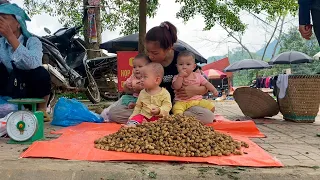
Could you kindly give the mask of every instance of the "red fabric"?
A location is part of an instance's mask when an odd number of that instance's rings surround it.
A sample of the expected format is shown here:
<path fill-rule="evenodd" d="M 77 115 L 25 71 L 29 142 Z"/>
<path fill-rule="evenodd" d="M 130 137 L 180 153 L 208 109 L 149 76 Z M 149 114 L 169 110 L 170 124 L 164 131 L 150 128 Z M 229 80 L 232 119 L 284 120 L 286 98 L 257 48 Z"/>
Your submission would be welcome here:
<path fill-rule="evenodd" d="M 139 114 L 135 116 L 130 119 L 136 121 L 140 124 L 145 120 L 149 121 L 147 122 L 154 121 L 155 121 L 159 119 L 159 117 L 154 116 L 149 119 L 144 116 L 140 114 Z"/>
<path fill-rule="evenodd" d="M 123 152 L 107 151 L 94 148 L 94 140 L 116 132 L 121 128 L 121 125 L 112 123 L 83 123 L 76 126 L 68 127 L 51 133 L 58 134 L 63 134 L 57 139 L 46 141 L 35 141 L 26 151 L 22 153 L 20 157 L 56 158 L 74 160 L 101 161 L 112 161 L 116 160 L 121 161 L 128 161 L 132 160 L 143 161 L 179 161 L 188 163 L 193 162 L 203 163 L 204 162 L 220 165 L 245 166 L 262 167 L 279 167 L 283 166 L 281 162 L 271 156 L 260 147 L 249 139 L 247 137 L 265 137 L 258 129 L 253 121 L 229 121 L 221 116 L 215 116 L 216 122 L 215 122 L 207 126 L 212 126 L 215 130 L 229 134 L 235 139 L 239 141 L 244 141 L 249 144 L 249 148 L 242 148 L 242 151 L 246 153 L 242 155 L 234 155 L 218 157 L 214 156 L 206 158 L 196 157 L 181 157 L 158 155 L 145 154 L 127 153 Z"/>
<path fill-rule="evenodd" d="M 269 88 L 270 86 L 270 81 L 271 77 L 267 77 L 266 79 L 265 77 L 265 88 Z"/>

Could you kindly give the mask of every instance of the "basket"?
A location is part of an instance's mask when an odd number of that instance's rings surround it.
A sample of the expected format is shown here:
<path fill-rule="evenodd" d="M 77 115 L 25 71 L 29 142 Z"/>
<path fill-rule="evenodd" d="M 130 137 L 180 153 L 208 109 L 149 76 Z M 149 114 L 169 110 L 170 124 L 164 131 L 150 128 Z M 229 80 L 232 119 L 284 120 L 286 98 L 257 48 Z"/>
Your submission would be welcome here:
<path fill-rule="evenodd" d="M 258 118 L 271 117 L 278 114 L 279 112 L 279 107 L 277 102 L 268 94 L 258 89 L 254 88 L 246 87 L 241 87 L 243 88 L 238 88 L 235 90 L 233 95 L 235 100 L 239 106 L 244 115 L 255 119 Z"/>
<path fill-rule="evenodd" d="M 281 99 L 278 98 L 279 108 L 280 106 L 280 111 L 283 115 L 284 119 L 290 121 L 302 123 L 310 123 L 314 122 L 319 110 L 320 98 L 320 75 L 290 75 L 288 78 L 288 85 L 285 97 Z M 279 96 L 279 88 L 277 94 Z"/>

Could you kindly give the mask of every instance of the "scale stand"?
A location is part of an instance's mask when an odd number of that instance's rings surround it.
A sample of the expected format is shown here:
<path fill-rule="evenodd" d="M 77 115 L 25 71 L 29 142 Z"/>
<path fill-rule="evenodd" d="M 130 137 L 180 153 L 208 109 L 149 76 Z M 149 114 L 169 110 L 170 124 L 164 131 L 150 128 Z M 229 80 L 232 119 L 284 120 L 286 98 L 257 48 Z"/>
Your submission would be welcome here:
<path fill-rule="evenodd" d="M 32 98 L 28 99 L 12 99 L 7 101 L 18 105 L 18 111 L 11 113 L 7 118 L 7 123 L 6 125 L 7 133 L 11 139 L 6 143 L 11 144 L 31 144 L 35 141 L 41 140 L 45 138 L 44 135 L 44 115 L 42 111 L 36 111 L 37 107 L 37 104 L 45 102 L 45 99 L 39 99 Z M 32 105 L 32 111 L 22 110 L 22 105 Z"/>

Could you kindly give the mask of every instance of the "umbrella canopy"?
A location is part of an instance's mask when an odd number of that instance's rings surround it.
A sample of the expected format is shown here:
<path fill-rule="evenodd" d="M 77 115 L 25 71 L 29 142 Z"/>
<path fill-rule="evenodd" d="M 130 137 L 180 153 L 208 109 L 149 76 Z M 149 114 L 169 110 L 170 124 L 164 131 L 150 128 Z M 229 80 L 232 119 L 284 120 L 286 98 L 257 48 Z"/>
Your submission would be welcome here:
<path fill-rule="evenodd" d="M 210 79 L 222 79 L 228 76 L 224 73 L 218 70 L 213 69 L 209 69 L 209 70 L 204 71 L 204 74 Z"/>
<path fill-rule="evenodd" d="M 126 36 L 125 36 L 108 41 L 104 43 L 100 44 L 100 48 L 103 49 L 107 50 L 110 53 L 115 53 L 118 51 L 138 51 L 138 47 L 139 35 L 138 33 L 130 35 Z M 207 63 L 207 59 L 206 59 L 197 51 L 192 47 L 186 43 L 180 40 L 178 40 L 177 43 L 175 43 L 173 48 L 176 50 L 180 52 L 186 50 L 187 50 L 195 54 L 196 60 L 199 63 Z"/>
<path fill-rule="evenodd" d="M 260 69 L 271 68 L 271 66 L 267 63 L 261 60 L 247 59 L 243 59 L 245 60 L 238 61 L 230 65 L 223 70 L 226 72 L 233 72 L 242 70 L 255 69 Z"/>
<path fill-rule="evenodd" d="M 300 52 L 294 51 L 288 51 L 290 52 L 285 52 L 278 55 L 270 60 L 269 64 L 295 64 L 304 63 L 308 63 L 312 62 L 312 58 L 305 54 Z"/>

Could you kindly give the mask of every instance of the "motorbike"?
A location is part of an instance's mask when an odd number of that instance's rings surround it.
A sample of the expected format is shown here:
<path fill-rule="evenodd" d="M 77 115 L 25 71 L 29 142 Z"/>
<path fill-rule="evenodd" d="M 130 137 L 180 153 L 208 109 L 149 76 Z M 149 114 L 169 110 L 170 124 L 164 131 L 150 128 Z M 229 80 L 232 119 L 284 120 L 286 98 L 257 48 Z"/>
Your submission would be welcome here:
<path fill-rule="evenodd" d="M 87 53 L 87 49 L 83 40 L 76 36 L 80 32 L 81 26 L 77 27 L 67 28 L 62 28 L 57 31 L 52 35 L 49 29 L 45 28 L 45 31 L 49 34 L 46 36 L 38 37 L 42 43 L 43 47 L 43 65 L 49 72 L 51 76 L 52 82 L 52 95 L 51 100 L 54 99 L 56 92 L 60 90 L 65 91 L 84 91 L 88 99 L 93 103 L 99 103 L 101 100 L 99 89 L 95 80 L 91 72 L 88 63 Z"/>

